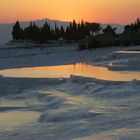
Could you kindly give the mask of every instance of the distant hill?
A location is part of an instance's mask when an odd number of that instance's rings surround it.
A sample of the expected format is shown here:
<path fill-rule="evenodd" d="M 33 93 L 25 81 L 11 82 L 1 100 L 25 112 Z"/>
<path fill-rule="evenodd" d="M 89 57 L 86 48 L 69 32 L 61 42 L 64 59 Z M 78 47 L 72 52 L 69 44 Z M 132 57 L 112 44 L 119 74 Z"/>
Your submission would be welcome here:
<path fill-rule="evenodd" d="M 14 23 L 10 23 L 8 24 L 0 24 L 0 44 L 6 43 L 12 39 L 12 30 Z M 34 21 L 36 24 L 37 25 L 40 27 L 47 21 L 51 26 L 53 29 L 55 26 L 55 21 L 59 27 L 60 27 L 62 24 L 65 29 L 69 24 L 69 22 L 60 21 L 58 20 L 43 19 L 41 19 L 43 20 L 36 20 Z M 116 24 L 109 24 L 113 27 L 116 27 L 117 28 L 116 32 L 119 33 L 121 33 L 123 31 L 124 25 Z M 28 22 L 20 22 L 22 27 L 24 28 L 28 26 L 30 23 L 30 21 L 26 21 Z M 102 26 L 101 24 L 102 28 L 105 28 L 107 24 L 102 24 Z"/>

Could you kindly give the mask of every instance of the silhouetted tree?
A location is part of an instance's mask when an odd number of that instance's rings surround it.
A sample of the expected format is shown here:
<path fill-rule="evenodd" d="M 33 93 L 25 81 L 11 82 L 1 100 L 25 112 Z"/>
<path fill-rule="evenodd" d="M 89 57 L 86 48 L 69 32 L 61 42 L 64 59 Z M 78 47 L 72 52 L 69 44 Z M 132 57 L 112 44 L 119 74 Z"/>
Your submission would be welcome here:
<path fill-rule="evenodd" d="M 47 42 L 50 38 L 51 40 L 52 33 L 51 35 L 51 30 L 50 26 L 46 21 L 45 23 L 41 29 L 40 30 L 40 42 L 43 43 Z"/>
<path fill-rule="evenodd" d="M 90 30 L 93 36 L 94 35 L 95 36 L 96 35 L 100 32 L 101 28 L 100 24 L 98 23 L 91 23 L 88 25 Z"/>
<path fill-rule="evenodd" d="M 55 23 L 55 40 L 58 40 L 61 36 L 61 34 L 58 26 L 57 25 L 56 21 Z"/>
<path fill-rule="evenodd" d="M 127 25 L 124 27 L 124 31 L 122 35 L 121 36 L 122 44 L 127 45 L 125 46 L 132 45 L 139 45 L 140 43 L 140 19 L 139 18 L 135 21 L 136 22 L 129 25 Z"/>
<path fill-rule="evenodd" d="M 111 36 L 115 36 L 117 34 L 115 32 L 116 28 L 112 28 L 110 25 L 106 25 L 108 26 L 104 29 L 103 28 L 103 33 L 106 35 Z"/>
<path fill-rule="evenodd" d="M 60 33 L 60 38 L 64 38 L 65 32 L 65 31 L 63 27 L 64 26 L 61 26 Z"/>
<path fill-rule="evenodd" d="M 13 27 L 12 36 L 13 36 L 13 40 L 19 40 L 23 38 L 23 30 L 20 26 L 20 24 L 18 20 Z"/>

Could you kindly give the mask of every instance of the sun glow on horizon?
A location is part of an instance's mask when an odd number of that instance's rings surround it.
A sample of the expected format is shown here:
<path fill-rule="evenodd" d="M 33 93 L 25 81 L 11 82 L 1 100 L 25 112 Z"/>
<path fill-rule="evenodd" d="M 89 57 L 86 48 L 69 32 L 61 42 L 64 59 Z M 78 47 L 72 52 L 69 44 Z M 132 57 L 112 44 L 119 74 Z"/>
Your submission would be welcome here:
<path fill-rule="evenodd" d="M 66 21 L 71 21 L 74 19 L 77 21 L 83 20 L 92 22 L 109 23 L 129 23 L 136 19 L 136 18 L 140 16 L 140 10 L 139 5 L 140 7 L 140 1 L 136 0 L 116 0 L 118 1 L 110 0 L 75 0 L 50 0 L 29 0 L 31 1 L 25 0 L 12 0 L 14 1 L 8 0 L 0 0 L 0 23 L 9 22 L 15 22 L 16 20 L 25 21 L 47 18 L 52 19 L 56 19 Z"/>

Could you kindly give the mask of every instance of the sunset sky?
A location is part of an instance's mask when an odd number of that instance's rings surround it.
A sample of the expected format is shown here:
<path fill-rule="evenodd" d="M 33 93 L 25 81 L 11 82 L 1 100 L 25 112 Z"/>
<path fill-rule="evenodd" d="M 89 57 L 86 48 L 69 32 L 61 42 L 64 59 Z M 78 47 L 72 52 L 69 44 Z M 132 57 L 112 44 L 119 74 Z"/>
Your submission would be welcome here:
<path fill-rule="evenodd" d="M 0 0 L 0 23 L 15 22 L 17 19 L 21 21 L 25 21 L 32 20 L 41 19 L 45 18 L 62 20 L 66 21 L 70 21 L 74 19 L 77 21 L 83 20 L 92 22 L 109 23 L 120 23 L 124 24 L 132 22 L 138 17 L 140 16 L 140 0 Z"/>

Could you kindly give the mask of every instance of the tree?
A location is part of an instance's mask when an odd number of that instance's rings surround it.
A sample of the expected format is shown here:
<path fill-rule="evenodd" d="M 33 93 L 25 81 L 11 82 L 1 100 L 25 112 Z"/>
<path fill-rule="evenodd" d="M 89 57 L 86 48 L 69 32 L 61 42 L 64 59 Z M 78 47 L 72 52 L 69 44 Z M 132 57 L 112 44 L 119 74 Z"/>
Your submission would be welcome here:
<path fill-rule="evenodd" d="M 60 37 L 63 38 L 64 38 L 65 32 L 64 28 L 62 27 L 64 26 L 61 26 L 60 33 Z"/>
<path fill-rule="evenodd" d="M 92 35 L 94 35 L 94 36 L 100 32 L 101 28 L 100 24 L 98 23 L 90 23 L 89 26 L 90 32 L 91 30 Z"/>
<path fill-rule="evenodd" d="M 51 40 L 51 30 L 50 26 L 46 21 L 45 23 L 41 29 L 40 30 L 40 42 L 43 43 L 47 42 L 50 38 Z"/>
<path fill-rule="evenodd" d="M 55 39 L 58 40 L 60 38 L 61 34 L 58 26 L 57 25 L 56 21 L 55 23 Z"/>
<path fill-rule="evenodd" d="M 140 43 L 140 19 L 138 18 L 135 22 L 129 25 L 127 25 L 124 27 L 124 31 L 121 38 L 124 45 L 128 46 L 129 45 L 139 45 Z"/>
<path fill-rule="evenodd" d="M 115 36 L 117 34 L 115 32 L 116 28 L 112 28 L 110 25 L 106 25 L 108 26 L 104 29 L 103 28 L 103 33 L 106 35 L 111 36 Z"/>
<path fill-rule="evenodd" d="M 23 38 L 22 33 L 23 35 L 23 30 L 20 26 L 20 24 L 18 20 L 13 27 L 12 36 L 13 36 L 13 40 L 19 40 Z"/>

